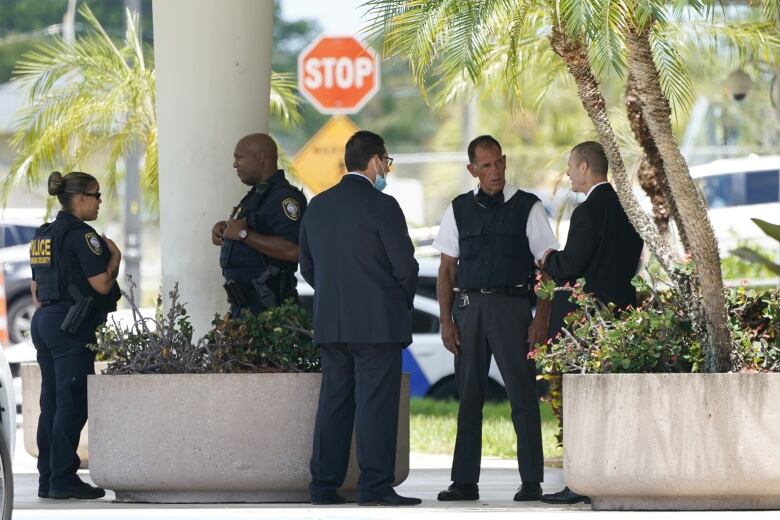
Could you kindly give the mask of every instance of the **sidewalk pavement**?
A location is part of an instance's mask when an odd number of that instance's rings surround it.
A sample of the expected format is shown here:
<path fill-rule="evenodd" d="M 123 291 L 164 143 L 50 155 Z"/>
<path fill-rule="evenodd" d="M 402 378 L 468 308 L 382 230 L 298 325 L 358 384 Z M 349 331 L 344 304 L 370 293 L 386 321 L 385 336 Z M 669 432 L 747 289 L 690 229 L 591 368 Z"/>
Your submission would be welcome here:
<path fill-rule="evenodd" d="M 593 512 L 588 505 L 556 506 L 535 502 L 518 503 L 511 500 L 520 483 L 515 460 L 483 458 L 480 486 L 481 499 L 476 502 L 438 502 L 435 494 L 449 485 L 451 456 L 413 453 L 410 457 L 411 469 L 408 479 L 396 489 L 400 494 L 422 498 L 423 505 L 406 508 L 370 508 L 349 504 L 342 506 L 312 506 L 308 504 L 140 504 L 113 503 L 114 494 L 108 490 L 105 499 L 88 501 L 38 499 L 37 494 L 37 479 L 36 460 L 23 449 L 22 430 L 18 429 L 14 461 L 14 479 L 15 489 L 14 518 L 32 520 L 185 520 L 224 520 L 257 518 L 286 520 L 297 519 L 337 520 L 356 519 L 395 519 L 456 520 L 462 518 L 484 518 L 488 513 L 491 520 L 527 518 L 571 518 L 572 514 L 588 515 L 588 520 L 606 518 L 617 520 L 629 512 Z M 651 512 L 629 513 L 636 518 L 700 518 L 708 520 L 732 520 L 749 516 L 752 520 L 775 519 L 779 513 L 771 512 Z M 556 492 L 564 486 L 562 470 L 555 468 L 545 468 L 544 492 Z M 81 478 L 89 480 L 88 471 L 80 471 Z"/>

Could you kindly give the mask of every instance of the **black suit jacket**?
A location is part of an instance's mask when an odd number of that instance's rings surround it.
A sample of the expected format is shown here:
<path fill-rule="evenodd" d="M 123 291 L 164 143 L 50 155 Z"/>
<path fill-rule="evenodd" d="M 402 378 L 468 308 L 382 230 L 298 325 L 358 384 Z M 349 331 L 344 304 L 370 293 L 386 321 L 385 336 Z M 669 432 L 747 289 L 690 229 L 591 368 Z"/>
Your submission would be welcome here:
<path fill-rule="evenodd" d="M 643 242 L 626 215 L 611 184 L 602 184 L 594 189 L 585 201 L 572 212 L 566 245 L 563 250 L 549 253 L 543 268 L 560 286 L 568 282 L 572 284 L 579 278 L 586 278 L 585 290 L 593 294 L 604 303 L 613 303 L 619 307 L 636 305 L 636 290 L 630 283 L 637 271 L 643 247 Z M 568 300 L 568 292 L 557 293 L 553 303 L 549 329 L 553 334 L 561 328 L 564 316 L 575 308 Z"/>
<path fill-rule="evenodd" d="M 338 184 L 313 198 L 302 220 L 299 245 L 301 274 L 314 289 L 314 340 L 316 344 L 335 343 L 390 343 L 407 345 L 411 343 L 411 310 L 417 283 L 418 267 L 402 210 L 394 198 L 376 190 L 368 178 L 347 173 Z"/>

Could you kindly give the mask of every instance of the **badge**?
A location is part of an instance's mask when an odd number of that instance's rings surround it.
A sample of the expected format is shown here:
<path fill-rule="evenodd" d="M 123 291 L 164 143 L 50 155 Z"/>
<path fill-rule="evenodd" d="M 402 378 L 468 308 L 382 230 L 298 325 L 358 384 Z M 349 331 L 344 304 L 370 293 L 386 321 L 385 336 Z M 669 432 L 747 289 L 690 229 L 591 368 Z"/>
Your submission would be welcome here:
<path fill-rule="evenodd" d="M 85 235 L 85 239 L 91 251 L 96 255 L 100 256 L 102 253 L 102 246 L 99 238 L 95 232 L 89 232 Z"/>
<path fill-rule="evenodd" d="M 299 203 L 296 199 L 292 198 L 286 198 L 282 203 L 283 208 L 286 216 L 290 219 L 294 221 L 298 220 L 300 216 L 300 208 Z"/>

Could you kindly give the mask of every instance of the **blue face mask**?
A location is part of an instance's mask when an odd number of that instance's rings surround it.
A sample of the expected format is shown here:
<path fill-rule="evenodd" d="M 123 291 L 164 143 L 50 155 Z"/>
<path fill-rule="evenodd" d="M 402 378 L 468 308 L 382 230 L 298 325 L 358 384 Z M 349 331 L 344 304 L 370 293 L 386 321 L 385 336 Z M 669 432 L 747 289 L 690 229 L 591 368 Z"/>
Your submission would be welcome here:
<path fill-rule="evenodd" d="M 384 190 L 387 185 L 386 178 L 386 176 L 382 176 L 378 174 L 377 174 L 375 179 L 374 186 L 377 190 L 382 191 Z"/>
<path fill-rule="evenodd" d="M 374 183 L 374 187 L 379 191 L 383 191 L 387 185 L 386 177 L 387 173 L 380 175 L 378 170 L 375 169 L 376 175 Z"/>

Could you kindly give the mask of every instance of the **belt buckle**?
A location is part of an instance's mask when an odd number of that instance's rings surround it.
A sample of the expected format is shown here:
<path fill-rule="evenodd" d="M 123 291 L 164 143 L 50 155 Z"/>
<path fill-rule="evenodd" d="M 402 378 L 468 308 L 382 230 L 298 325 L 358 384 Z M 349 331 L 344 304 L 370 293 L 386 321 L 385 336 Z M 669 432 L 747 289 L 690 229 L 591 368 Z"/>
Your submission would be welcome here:
<path fill-rule="evenodd" d="M 485 288 L 480 288 L 480 293 L 485 294 L 490 294 L 494 293 L 494 291 L 493 289 Z"/>

